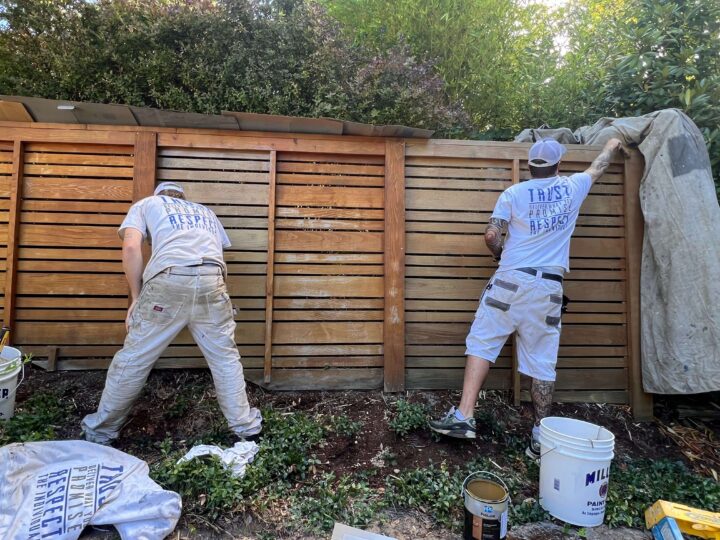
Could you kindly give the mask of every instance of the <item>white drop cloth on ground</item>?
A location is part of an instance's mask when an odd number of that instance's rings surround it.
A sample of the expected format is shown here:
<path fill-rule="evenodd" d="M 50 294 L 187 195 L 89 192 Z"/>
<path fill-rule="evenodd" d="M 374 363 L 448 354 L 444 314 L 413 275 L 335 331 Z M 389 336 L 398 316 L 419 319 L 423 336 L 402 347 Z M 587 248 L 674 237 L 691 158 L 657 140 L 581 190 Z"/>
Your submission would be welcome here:
<path fill-rule="evenodd" d="M 224 449 L 214 445 L 199 445 L 194 447 L 184 456 L 177 463 L 181 463 L 200 456 L 211 455 L 217 456 L 225 466 L 231 470 L 234 476 L 240 478 L 244 475 L 247 464 L 252 462 L 260 447 L 255 442 L 249 441 L 239 441 L 232 448 Z"/>
<path fill-rule="evenodd" d="M 148 477 L 148 463 L 117 450 L 85 441 L 51 441 L 11 444 L 0 448 L 0 535 L 3 540 L 32 540 L 46 538 L 61 540 L 76 540 L 87 525 L 114 525 L 123 540 L 162 540 L 173 531 L 181 514 L 181 500 L 179 494 L 164 490 Z"/>

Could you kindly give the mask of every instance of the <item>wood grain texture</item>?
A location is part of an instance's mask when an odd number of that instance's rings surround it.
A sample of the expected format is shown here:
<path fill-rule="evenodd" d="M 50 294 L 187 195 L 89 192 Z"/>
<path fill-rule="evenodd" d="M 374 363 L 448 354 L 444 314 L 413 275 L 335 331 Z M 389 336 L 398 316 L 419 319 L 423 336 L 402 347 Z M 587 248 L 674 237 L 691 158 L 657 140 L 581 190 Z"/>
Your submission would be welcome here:
<path fill-rule="evenodd" d="M 392 302 L 399 303 L 405 329 L 400 343 L 405 386 L 460 387 L 464 364 L 464 340 L 482 288 L 495 267 L 484 247 L 483 228 L 501 191 L 529 175 L 525 161 L 529 145 L 470 141 L 427 141 L 159 128 L 4 124 L 9 139 L 23 139 L 26 165 L 13 264 L 0 263 L 0 272 L 18 271 L 13 308 L 17 315 L 17 334 L 25 349 L 53 356 L 57 369 L 104 368 L 125 337 L 122 322 L 126 291 L 115 229 L 132 201 L 137 199 L 138 174 L 144 167 L 138 141 L 156 138 L 156 177 L 183 180 L 190 198 L 209 205 L 223 221 L 235 246 L 225 254 L 229 264 L 228 289 L 239 307 L 237 339 L 249 379 L 263 382 L 269 357 L 272 388 L 380 388 L 394 377 L 390 372 Z M 618 159 L 598 182 L 583 206 L 574 237 L 566 289 L 573 302 L 565 319 L 557 371 L 562 382 L 555 398 L 626 401 L 633 389 L 633 318 L 638 316 L 632 303 L 633 255 L 639 253 L 627 199 L 629 166 Z M 11 239 L 13 145 L 0 143 L 0 259 L 11 251 L 2 244 Z M 159 367 L 205 366 L 188 333 L 183 331 L 163 355 Z M 489 387 L 518 390 L 511 368 L 512 344 L 506 345 L 490 378 Z M 595 148 L 571 146 L 563 162 L 563 172 L 583 171 L 598 152 Z M 276 210 L 271 212 L 271 152 L 276 150 Z M 396 246 L 406 244 L 400 271 L 391 264 Z M 404 188 L 402 220 L 393 188 Z M 391 295 L 392 288 L 405 289 L 399 301 Z M 407 176 L 400 186 L 388 179 Z M 393 172 L 393 164 L 403 161 L 402 170 Z M 394 273 L 405 276 L 393 286 Z"/>
<path fill-rule="evenodd" d="M 400 142 L 388 141 L 386 145 L 385 182 L 384 293 L 384 319 L 383 336 L 385 364 L 384 369 L 384 389 L 388 392 L 400 392 L 405 390 L 405 341 L 404 337 L 405 323 L 404 289 L 405 249 L 405 234 L 404 225 L 405 221 L 404 156 L 404 144 Z"/>
<path fill-rule="evenodd" d="M 266 281 L 265 290 L 266 297 L 265 326 L 265 337 L 264 342 L 265 346 L 263 367 L 264 371 L 263 379 L 265 384 L 270 383 L 272 371 L 273 316 L 274 284 L 275 233 L 276 184 L 277 158 L 277 151 L 272 151 L 270 157 L 269 182 L 268 223 L 267 236 L 268 240 Z"/>
<path fill-rule="evenodd" d="M 13 144 L 13 163 L 10 190 L 10 204 L 8 220 L 7 243 L 7 261 L 4 288 L 4 325 L 12 329 L 15 327 L 15 303 L 17 291 L 17 278 L 18 248 L 20 232 L 20 223 L 21 201 L 23 196 L 24 156 L 24 144 L 17 138 Z M 10 338 L 10 343 L 19 343 L 11 331 Z"/>
<path fill-rule="evenodd" d="M 628 307 L 628 322 L 627 329 L 628 351 L 628 388 L 634 417 L 639 420 L 651 420 L 653 416 L 653 400 L 652 395 L 644 392 L 642 381 L 642 358 L 640 346 L 641 323 L 640 318 L 640 286 L 644 224 L 640 203 L 639 189 L 644 167 L 644 159 L 638 150 L 632 150 L 626 162 L 625 173 L 625 188 L 626 256 L 629 275 L 626 282 L 626 300 Z"/>

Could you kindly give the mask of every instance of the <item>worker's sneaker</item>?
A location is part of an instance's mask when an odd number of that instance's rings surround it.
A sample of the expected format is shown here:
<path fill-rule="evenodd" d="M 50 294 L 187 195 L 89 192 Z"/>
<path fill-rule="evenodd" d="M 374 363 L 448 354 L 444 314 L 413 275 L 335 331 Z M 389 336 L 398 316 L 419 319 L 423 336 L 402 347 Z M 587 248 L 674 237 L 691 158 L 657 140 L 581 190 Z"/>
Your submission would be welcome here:
<path fill-rule="evenodd" d="M 80 435 L 80 439 L 97 444 L 110 447 L 113 447 L 115 439 L 101 438 L 96 438 L 90 435 L 86 431 L 82 431 Z"/>
<path fill-rule="evenodd" d="M 441 434 L 456 438 L 472 439 L 476 439 L 476 423 L 474 418 L 466 418 L 453 406 L 446 415 L 442 419 L 435 421 L 433 420 L 429 421 L 429 427 L 434 431 Z"/>
<path fill-rule="evenodd" d="M 534 426 L 531 433 L 530 442 L 526 450 L 526 455 L 532 459 L 536 461 L 540 459 L 541 455 L 541 448 L 539 440 L 539 426 Z"/>

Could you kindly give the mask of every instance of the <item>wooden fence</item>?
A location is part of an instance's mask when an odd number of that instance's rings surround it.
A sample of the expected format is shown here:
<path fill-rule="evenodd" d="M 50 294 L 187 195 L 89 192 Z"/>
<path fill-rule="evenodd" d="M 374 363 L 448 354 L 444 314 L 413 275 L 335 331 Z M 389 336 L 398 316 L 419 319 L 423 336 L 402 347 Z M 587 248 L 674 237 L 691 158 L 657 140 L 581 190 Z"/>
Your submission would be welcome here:
<path fill-rule="evenodd" d="M 389 391 L 460 387 L 464 364 L 464 341 L 482 289 L 495 267 L 483 243 L 483 230 L 501 190 L 527 177 L 527 144 L 282 134 L 199 130 L 0 122 L 0 202 L 2 214 L 0 249 L 5 270 L 3 305 L 5 323 L 13 327 L 13 341 L 47 369 L 104 369 L 123 342 L 127 291 L 116 230 L 131 203 L 151 194 L 157 181 L 176 180 L 183 183 L 189 199 L 208 205 L 220 217 L 234 246 L 226 254 L 229 292 L 238 308 L 236 337 L 248 378 L 272 389 L 383 388 Z M 629 160 L 614 163 L 585 201 L 571 247 L 571 271 L 566 282 L 566 293 L 573 301 L 563 323 L 557 386 L 558 399 L 631 403 L 640 417 L 649 414 L 651 401 L 641 390 L 639 358 L 639 275 L 642 226 L 637 191 L 643 163 L 637 153 Z M 526 384 L 515 372 L 511 341 L 491 372 L 487 387 L 513 390 L 518 401 Z M 201 367 L 205 362 L 186 331 L 164 353 L 158 367 Z M 596 148 L 570 146 L 562 166 L 563 172 L 583 171 L 597 154 Z"/>

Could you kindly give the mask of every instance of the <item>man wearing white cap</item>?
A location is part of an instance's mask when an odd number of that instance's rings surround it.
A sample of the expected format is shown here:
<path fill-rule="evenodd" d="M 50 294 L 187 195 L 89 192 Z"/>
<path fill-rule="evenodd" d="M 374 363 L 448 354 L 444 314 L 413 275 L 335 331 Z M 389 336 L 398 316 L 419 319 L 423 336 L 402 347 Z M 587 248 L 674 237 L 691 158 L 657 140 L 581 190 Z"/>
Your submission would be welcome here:
<path fill-rule="evenodd" d="M 535 424 L 527 452 L 530 457 L 539 458 L 539 444 L 537 440 L 540 420 L 548 415 L 551 406 L 560 336 L 563 295 L 563 274 L 569 270 L 569 255 L 570 241 L 581 205 L 594 183 L 607 169 L 615 153 L 623 151 L 621 140 L 610 139 L 601 153 L 585 172 L 563 177 L 558 175 L 559 163 L 566 151 L 565 147 L 553 139 L 541 139 L 530 148 L 528 161 L 531 179 L 512 186 L 504 191 L 498 200 L 485 232 L 485 243 L 500 265 L 484 291 L 469 334 L 466 339 L 466 363 L 463 392 L 459 406 L 453 408 L 440 420 L 430 422 L 430 428 L 439 433 L 458 438 L 476 438 L 476 426 L 473 414 L 478 393 L 507 339 L 513 332 L 517 332 L 518 371 L 532 378 L 532 401 L 534 406 Z M 504 244 L 502 237 L 507 232 Z"/>
<path fill-rule="evenodd" d="M 153 195 L 133 204 L 118 231 L 123 243 L 122 252 L 123 268 L 130 287 L 131 302 L 125 322 L 127 333 L 123 348 L 115 355 L 109 369 L 98 411 L 85 417 L 82 426 L 86 440 L 107 445 L 117 437 L 155 362 L 180 331 L 187 326 L 206 359 L 214 380 L 220 406 L 231 430 L 240 437 L 249 437 L 260 433 L 262 419 L 259 411 L 248 404 L 242 367 L 234 336 L 236 326 L 233 315 L 233 308 L 225 286 L 226 266 L 223 259 L 223 248 L 230 247 L 230 241 L 216 215 L 203 205 L 186 201 L 183 189 L 178 183 L 165 182 L 158 185 Z M 152 254 L 143 272 L 142 240 L 147 240 L 152 246 Z"/>

